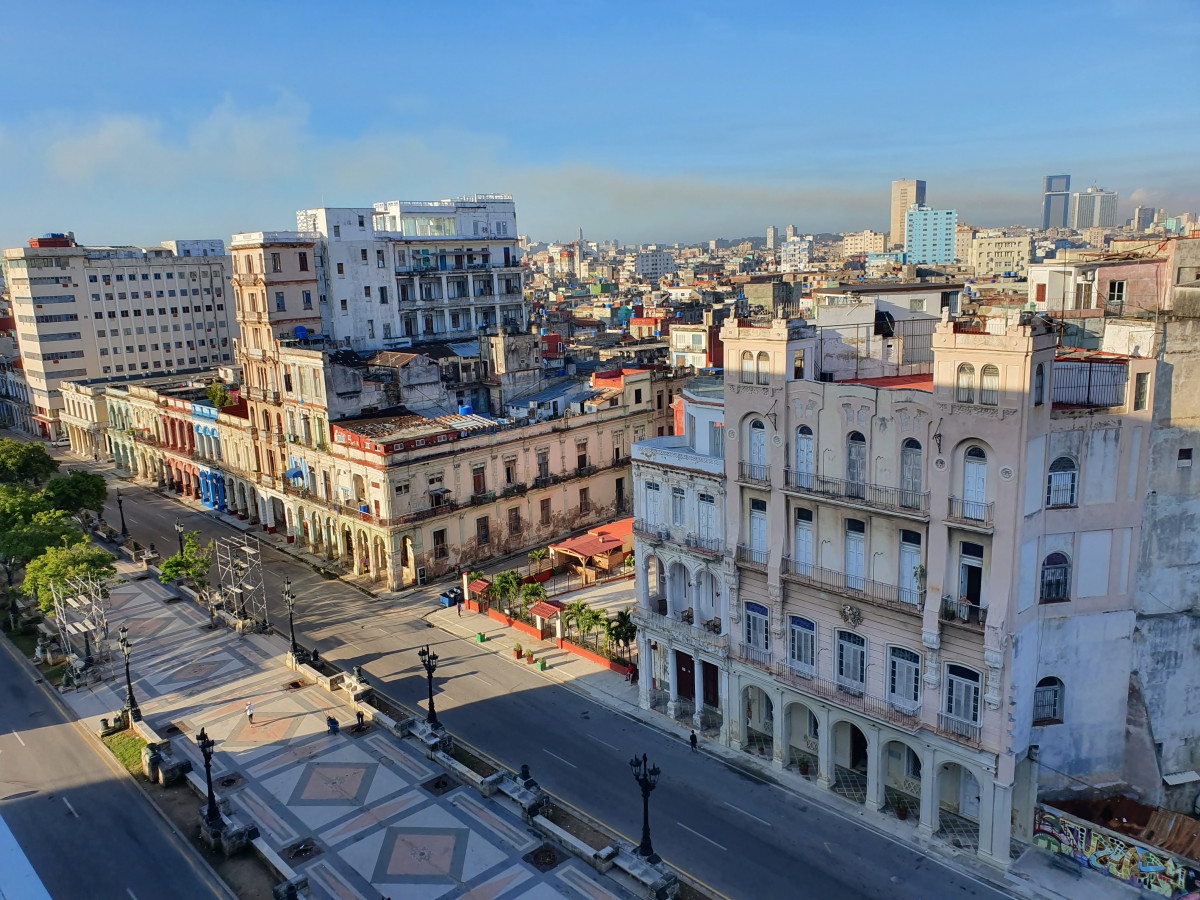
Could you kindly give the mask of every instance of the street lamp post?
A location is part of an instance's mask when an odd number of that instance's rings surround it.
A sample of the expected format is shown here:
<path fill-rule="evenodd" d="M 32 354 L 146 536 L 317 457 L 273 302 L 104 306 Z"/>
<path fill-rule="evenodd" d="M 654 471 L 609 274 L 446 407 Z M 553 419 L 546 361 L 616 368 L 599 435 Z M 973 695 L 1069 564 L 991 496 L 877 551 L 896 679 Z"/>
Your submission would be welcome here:
<path fill-rule="evenodd" d="M 425 722 L 432 728 L 441 728 L 441 724 L 438 720 L 434 704 L 433 687 L 433 677 L 439 658 L 436 652 L 430 652 L 428 645 L 422 649 L 418 651 L 421 662 L 427 674 L 428 694 L 428 711 Z"/>
<path fill-rule="evenodd" d="M 184 535 L 185 529 L 183 523 L 177 520 L 174 524 L 174 529 L 177 535 L 179 547 L 179 553 L 181 557 L 184 555 Z"/>
<path fill-rule="evenodd" d="M 287 606 L 289 617 L 290 649 L 293 659 L 297 658 L 299 654 L 299 649 L 295 638 L 293 613 L 296 600 L 296 595 L 290 584 L 290 577 L 285 577 L 285 584 L 283 592 L 283 597 Z"/>
<path fill-rule="evenodd" d="M 119 630 L 119 645 L 124 656 L 127 685 L 127 695 L 125 707 L 129 712 L 131 721 L 139 721 L 143 718 L 134 696 L 130 672 L 130 663 L 131 647 L 128 637 L 128 630 L 126 626 L 122 625 Z"/>
<path fill-rule="evenodd" d="M 206 729 L 202 728 L 196 739 L 204 760 L 207 786 L 207 806 L 204 819 L 207 826 L 211 829 L 218 829 L 222 826 L 220 813 L 216 800 L 212 784 L 211 765 L 215 741 L 207 735 Z"/>
<path fill-rule="evenodd" d="M 120 518 L 121 529 L 120 533 L 121 537 L 128 537 L 128 532 L 123 513 L 123 500 L 119 487 L 116 491 L 116 501 L 118 506 Z"/>
<path fill-rule="evenodd" d="M 643 801 L 643 826 L 641 842 L 636 852 L 650 863 L 658 863 L 661 859 L 653 850 L 651 841 L 648 812 L 648 803 L 650 794 L 656 786 L 661 770 L 656 766 L 652 767 L 648 765 L 647 757 L 644 753 L 640 759 L 635 756 L 629 763 L 634 777 L 641 789 Z"/>

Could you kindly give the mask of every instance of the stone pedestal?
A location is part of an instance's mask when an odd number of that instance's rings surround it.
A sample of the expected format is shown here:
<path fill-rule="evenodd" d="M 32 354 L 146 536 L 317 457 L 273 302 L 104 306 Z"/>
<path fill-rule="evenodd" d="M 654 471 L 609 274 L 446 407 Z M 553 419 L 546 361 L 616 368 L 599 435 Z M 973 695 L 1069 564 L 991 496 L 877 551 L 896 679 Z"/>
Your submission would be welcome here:
<path fill-rule="evenodd" d="M 159 770 L 163 759 L 160 749 L 159 744 L 151 742 L 146 744 L 141 750 L 141 762 L 143 775 L 151 782 L 159 781 Z"/>
<path fill-rule="evenodd" d="M 228 826 L 221 832 L 221 848 L 224 854 L 228 857 L 240 852 L 246 848 L 254 837 L 258 834 L 257 826 L 237 824 Z"/>
<path fill-rule="evenodd" d="M 164 786 L 170 786 L 183 780 L 187 774 L 193 770 L 192 762 L 184 757 L 179 759 L 164 759 L 160 761 L 158 769 L 158 782 Z"/>
<path fill-rule="evenodd" d="M 223 822 L 213 826 L 208 823 L 205 818 L 207 810 L 207 803 L 200 808 L 200 842 L 209 849 L 215 851 L 221 847 L 222 833 L 224 829 Z"/>

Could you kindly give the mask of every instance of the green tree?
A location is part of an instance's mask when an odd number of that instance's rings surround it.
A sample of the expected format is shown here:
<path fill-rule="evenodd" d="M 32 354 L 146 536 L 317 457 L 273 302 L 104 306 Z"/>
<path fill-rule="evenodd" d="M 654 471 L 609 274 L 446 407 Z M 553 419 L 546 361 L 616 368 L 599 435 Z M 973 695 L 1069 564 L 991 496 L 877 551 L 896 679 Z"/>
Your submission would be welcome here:
<path fill-rule="evenodd" d="M 196 530 L 187 533 L 184 538 L 184 550 L 182 554 L 176 553 L 162 562 L 159 566 L 161 581 L 183 581 L 198 589 L 207 588 L 214 546 L 212 540 L 202 547 L 199 541 L 200 532 Z"/>
<path fill-rule="evenodd" d="M 29 522 L 11 524 L 0 533 L 0 557 L 13 560 L 15 569 L 25 566 L 51 548 L 58 548 L 76 544 L 84 539 L 84 535 L 67 517 L 61 510 L 45 510 L 33 513 Z"/>
<path fill-rule="evenodd" d="M 207 387 L 206 392 L 207 397 L 217 409 L 231 404 L 232 399 L 230 393 L 224 384 L 218 379 L 213 379 Z"/>
<path fill-rule="evenodd" d="M 537 548 L 528 552 L 528 557 L 530 561 L 529 569 L 531 573 L 535 571 L 540 572 L 542 569 L 541 562 L 547 558 L 549 551 L 545 548 Z"/>
<path fill-rule="evenodd" d="M 579 597 L 566 603 L 560 615 L 564 626 L 569 631 L 573 630 L 578 632 L 582 632 L 582 623 L 585 619 L 590 608 L 587 602 Z"/>
<path fill-rule="evenodd" d="M 100 580 L 102 585 L 116 573 L 112 564 L 114 556 L 84 539 L 73 545 L 64 547 L 51 547 L 28 564 L 22 590 L 29 596 L 36 596 L 39 607 L 46 613 L 53 609 L 53 587 L 64 587 L 68 579 L 74 576 L 90 576 Z M 106 595 L 108 590 L 104 585 L 103 590 Z"/>
<path fill-rule="evenodd" d="M 50 510 L 50 505 L 44 494 L 25 483 L 15 483 L 11 484 L 0 484 L 0 533 L 27 525 L 32 522 L 35 514 Z"/>
<path fill-rule="evenodd" d="M 605 615 L 601 610 L 588 607 L 583 616 L 580 622 L 580 627 L 586 634 L 589 641 L 593 640 L 592 636 L 594 632 L 601 628 L 605 620 Z"/>
<path fill-rule="evenodd" d="M 522 581 L 518 571 L 510 569 L 497 574 L 493 581 L 493 591 L 498 600 L 507 607 L 510 607 L 520 591 Z"/>
<path fill-rule="evenodd" d="M 40 483 L 58 470 L 60 464 L 51 457 L 40 443 L 23 442 L 8 438 L 0 438 L 0 483 L 32 482 Z"/>
<path fill-rule="evenodd" d="M 541 584 L 533 583 L 531 584 L 523 584 L 520 589 L 520 596 L 522 615 L 526 615 L 530 607 L 546 598 L 546 590 Z"/>
<path fill-rule="evenodd" d="M 633 621 L 631 611 L 627 608 L 619 611 L 610 621 L 608 633 L 614 643 L 621 647 L 626 658 L 628 658 L 631 645 L 636 640 L 637 626 Z"/>
<path fill-rule="evenodd" d="M 75 516 L 82 526 L 87 527 L 87 511 L 94 511 L 98 517 L 103 510 L 107 495 L 107 484 L 103 476 L 80 470 L 76 470 L 65 476 L 56 476 L 48 481 L 43 491 L 43 495 L 52 507 Z"/>

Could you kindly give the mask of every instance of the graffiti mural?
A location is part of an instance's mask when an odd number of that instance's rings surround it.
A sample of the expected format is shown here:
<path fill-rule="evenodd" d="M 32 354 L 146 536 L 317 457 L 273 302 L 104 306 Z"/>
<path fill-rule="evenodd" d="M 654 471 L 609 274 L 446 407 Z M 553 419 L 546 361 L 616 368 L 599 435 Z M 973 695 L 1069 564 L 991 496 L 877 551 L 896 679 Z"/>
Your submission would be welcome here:
<path fill-rule="evenodd" d="M 1033 843 L 1042 848 L 1073 857 L 1080 864 L 1105 873 L 1126 883 L 1141 887 L 1164 897 L 1180 900 L 1196 896 L 1198 873 L 1183 862 L 1166 853 L 1134 843 L 1129 839 L 1058 812 L 1039 807 L 1035 810 Z"/>

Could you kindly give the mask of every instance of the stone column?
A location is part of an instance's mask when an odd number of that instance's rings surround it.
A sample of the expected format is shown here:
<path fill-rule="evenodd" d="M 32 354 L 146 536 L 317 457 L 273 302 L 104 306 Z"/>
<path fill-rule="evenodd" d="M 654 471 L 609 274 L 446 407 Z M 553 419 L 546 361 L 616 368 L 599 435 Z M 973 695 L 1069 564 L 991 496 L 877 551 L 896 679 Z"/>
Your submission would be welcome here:
<path fill-rule="evenodd" d="M 720 712 L 722 718 L 719 736 L 720 743 L 728 746 L 730 741 L 730 728 L 731 714 L 729 700 L 729 675 L 727 665 L 718 668 L 718 699 Z"/>
<path fill-rule="evenodd" d="M 694 707 L 693 723 L 696 728 L 701 728 L 701 712 L 703 705 L 703 663 L 698 654 L 693 652 L 694 672 L 694 696 L 695 700 Z"/>
<path fill-rule="evenodd" d="M 669 692 L 669 701 L 667 707 L 667 713 L 673 720 L 679 713 L 678 691 L 678 670 L 677 661 L 675 657 L 676 649 L 668 643 L 666 653 L 667 657 Z"/>
<path fill-rule="evenodd" d="M 868 763 L 866 796 L 864 802 L 865 808 L 873 812 L 881 809 L 884 804 L 883 797 L 885 780 L 881 775 L 881 770 L 883 763 L 880 732 L 876 726 L 867 726 L 864 732 L 868 742 L 867 755 Z"/>
<path fill-rule="evenodd" d="M 979 823 L 979 855 L 987 859 L 996 865 L 1006 868 L 1011 864 L 1010 854 L 1012 786 L 997 784 L 993 779 L 989 779 L 987 784 L 981 785 L 981 799 Z"/>
<path fill-rule="evenodd" d="M 822 710 L 817 714 L 818 724 L 818 773 L 817 782 L 818 786 L 824 789 L 829 789 L 833 782 L 834 763 L 833 758 L 833 738 L 828 711 Z"/>
<path fill-rule="evenodd" d="M 939 810 L 937 800 L 938 762 L 934 753 L 922 758 L 920 813 L 918 832 L 924 839 L 930 839 L 940 826 L 939 817 Z"/>
<path fill-rule="evenodd" d="M 775 692 L 775 696 L 771 698 L 773 705 L 772 750 L 772 766 L 777 769 L 782 770 L 785 764 L 784 727 L 785 714 L 783 693 L 781 689 Z"/>
<path fill-rule="evenodd" d="M 639 706 L 643 709 L 650 709 L 650 696 L 653 667 L 652 654 L 649 637 L 643 634 L 638 637 L 638 665 L 639 671 L 638 698 Z"/>

